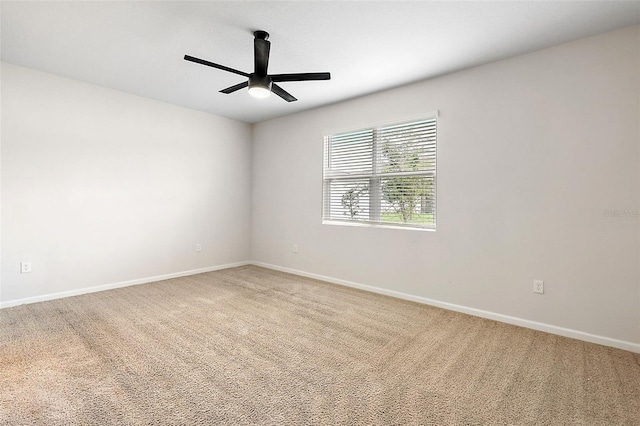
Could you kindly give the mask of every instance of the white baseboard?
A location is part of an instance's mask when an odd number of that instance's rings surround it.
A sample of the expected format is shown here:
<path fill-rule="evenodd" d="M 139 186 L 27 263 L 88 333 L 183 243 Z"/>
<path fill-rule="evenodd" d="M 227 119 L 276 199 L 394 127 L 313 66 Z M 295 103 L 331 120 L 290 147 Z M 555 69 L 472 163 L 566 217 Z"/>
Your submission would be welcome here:
<path fill-rule="evenodd" d="M 21 305 L 57 299 L 67 297 L 125 287 L 135 285 L 142 284 L 198 274 L 208 272 L 246 265 L 252 263 L 247 261 L 233 263 L 215 266 L 166 274 L 126 281 L 73 290 L 48 294 L 20 299 L 3 302 L 0 302 L 0 308 L 7 308 Z"/>
<path fill-rule="evenodd" d="M 471 315 L 553 334 L 612 347 L 634 352 L 640 354 L 640 344 L 592 334 L 580 331 L 506 315 L 422 297 L 353 282 L 298 270 L 260 262 L 252 261 L 251 264 L 258 266 L 337 284 L 398 298 L 446 309 Z"/>

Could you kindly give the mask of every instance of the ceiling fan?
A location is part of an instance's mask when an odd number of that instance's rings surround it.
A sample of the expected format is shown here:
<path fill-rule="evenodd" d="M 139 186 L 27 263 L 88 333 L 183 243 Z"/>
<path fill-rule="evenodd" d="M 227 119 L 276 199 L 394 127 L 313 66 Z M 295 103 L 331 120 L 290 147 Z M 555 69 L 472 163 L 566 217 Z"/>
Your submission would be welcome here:
<path fill-rule="evenodd" d="M 278 74 L 267 74 L 269 59 L 270 45 L 272 44 L 268 41 L 269 35 L 266 31 L 259 30 L 254 32 L 254 72 L 250 74 L 228 67 L 187 55 L 183 56 L 185 60 L 208 66 L 247 77 L 249 80 L 221 90 L 220 93 L 229 94 L 247 87 L 250 94 L 256 97 L 261 98 L 269 96 L 272 92 L 288 102 L 292 102 L 297 100 L 296 98 L 275 83 L 282 82 L 320 80 L 330 80 L 330 72 L 310 73 Z"/>

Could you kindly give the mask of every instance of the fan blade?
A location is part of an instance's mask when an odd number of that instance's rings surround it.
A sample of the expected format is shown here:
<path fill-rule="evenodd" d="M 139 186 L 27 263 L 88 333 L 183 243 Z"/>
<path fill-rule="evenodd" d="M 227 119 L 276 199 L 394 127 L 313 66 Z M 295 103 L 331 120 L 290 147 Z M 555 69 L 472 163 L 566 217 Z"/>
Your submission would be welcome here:
<path fill-rule="evenodd" d="M 331 77 L 329 72 L 324 72 L 320 73 L 306 73 L 284 74 L 278 74 L 270 75 L 271 80 L 274 82 L 300 81 L 321 80 L 330 80 Z"/>
<path fill-rule="evenodd" d="M 219 91 L 222 93 L 229 94 L 241 89 L 248 87 L 248 82 L 243 82 Z"/>
<path fill-rule="evenodd" d="M 246 73 L 232 68 L 231 68 L 204 60 L 187 55 L 185 55 L 184 58 L 185 60 L 197 63 L 215 68 L 233 73 L 241 75 L 247 77 L 250 75 Z"/>
<path fill-rule="evenodd" d="M 272 84 L 272 89 L 271 87 L 272 92 L 279 96 L 286 101 L 289 102 L 297 101 L 298 100 L 289 93 L 276 84 Z"/>
<path fill-rule="evenodd" d="M 271 44 L 268 40 L 264 39 L 254 38 L 254 71 L 256 75 L 261 76 L 266 76 L 269 61 L 270 45 Z"/>

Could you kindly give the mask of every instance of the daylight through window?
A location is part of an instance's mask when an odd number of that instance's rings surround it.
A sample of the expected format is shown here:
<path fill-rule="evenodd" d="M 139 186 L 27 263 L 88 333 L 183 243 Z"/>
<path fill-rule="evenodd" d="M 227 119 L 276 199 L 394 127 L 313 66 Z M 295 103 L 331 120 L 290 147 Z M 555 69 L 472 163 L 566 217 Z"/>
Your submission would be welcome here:
<path fill-rule="evenodd" d="M 325 136 L 323 186 L 323 223 L 363 223 L 435 229 L 436 219 L 436 129 L 437 121 L 436 116 L 416 121 Z"/>

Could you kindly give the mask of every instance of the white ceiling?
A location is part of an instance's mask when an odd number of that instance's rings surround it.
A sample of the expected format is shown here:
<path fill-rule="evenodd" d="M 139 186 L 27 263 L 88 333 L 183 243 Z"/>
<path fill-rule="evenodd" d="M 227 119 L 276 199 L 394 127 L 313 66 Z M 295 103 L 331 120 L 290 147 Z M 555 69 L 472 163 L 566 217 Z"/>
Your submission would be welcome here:
<path fill-rule="evenodd" d="M 132 1 L 112 2 L 90 1 L 43 2 L 1 1 L 1 56 L 4 61 L 247 122 L 256 122 L 352 98 L 635 24 L 640 23 L 640 2 L 592 1 L 521 2 L 507 1 L 480 2 L 360 1 L 319 2 L 295 1 L 211 1 L 192 2 L 170 1 Z M 289 104 L 276 96 L 265 99 L 254 99 L 244 90 L 228 95 L 217 93 L 222 89 L 242 81 L 243 77 L 182 60 L 188 54 L 248 72 L 253 68 L 253 30 L 262 29 L 270 32 L 271 50 L 269 73 L 332 72 L 331 81 L 281 83 L 282 87 L 300 100 Z"/>

